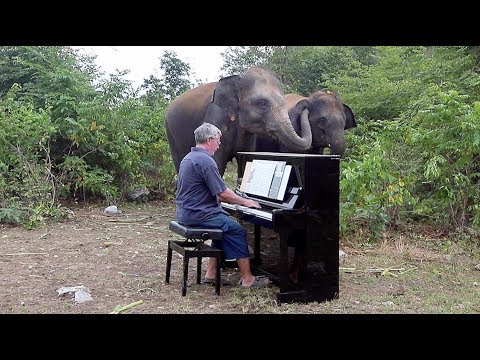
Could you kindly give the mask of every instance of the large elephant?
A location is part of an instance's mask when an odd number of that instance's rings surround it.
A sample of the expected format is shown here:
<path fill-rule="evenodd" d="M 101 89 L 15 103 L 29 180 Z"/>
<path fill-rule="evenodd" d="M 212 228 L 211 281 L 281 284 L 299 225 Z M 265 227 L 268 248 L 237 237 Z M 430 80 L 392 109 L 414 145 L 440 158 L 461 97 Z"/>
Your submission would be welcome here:
<path fill-rule="evenodd" d="M 343 156 L 345 149 L 345 144 L 344 131 L 349 128 L 356 127 L 355 117 L 351 109 L 340 101 L 335 93 L 328 91 L 316 91 L 308 97 L 293 93 L 285 95 L 290 119 L 295 130 L 299 134 L 301 129 L 300 118 L 308 108 L 308 116 L 312 134 L 312 147 L 306 151 L 299 151 L 303 153 L 323 154 L 325 148 L 329 147 L 331 154 L 339 155 Z M 290 148 L 286 143 L 282 144 L 264 136 L 258 136 L 256 150 L 261 151 L 300 152 Z"/>
<path fill-rule="evenodd" d="M 227 163 L 233 159 L 238 151 L 255 151 L 256 134 L 262 134 L 298 152 L 306 151 L 311 147 L 312 137 L 307 114 L 303 115 L 299 121 L 301 130 L 298 136 L 289 119 L 285 97 L 280 83 L 274 74 L 266 69 L 255 67 L 247 70 L 241 75 L 234 75 L 223 78 L 216 82 L 201 85 L 187 91 L 176 98 L 170 105 L 167 111 L 165 124 L 171 153 L 177 173 L 181 161 L 195 143 L 193 131 L 204 122 L 212 123 L 222 131 L 221 144 L 214 157 L 219 169 L 220 175 L 224 174 Z"/>

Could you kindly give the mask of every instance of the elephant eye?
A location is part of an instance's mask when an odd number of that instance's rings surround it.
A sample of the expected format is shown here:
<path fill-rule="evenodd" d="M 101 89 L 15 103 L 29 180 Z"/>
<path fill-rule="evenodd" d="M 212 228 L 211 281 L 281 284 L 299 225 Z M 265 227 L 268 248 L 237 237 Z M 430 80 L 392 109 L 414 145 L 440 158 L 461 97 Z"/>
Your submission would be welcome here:
<path fill-rule="evenodd" d="M 270 107 L 270 103 L 267 99 L 261 98 L 262 99 L 258 99 L 254 100 L 253 104 L 261 110 L 263 111 L 267 111 Z"/>
<path fill-rule="evenodd" d="M 317 123 L 320 125 L 324 125 L 328 122 L 327 121 L 326 117 L 321 116 L 323 117 L 318 118 Z"/>

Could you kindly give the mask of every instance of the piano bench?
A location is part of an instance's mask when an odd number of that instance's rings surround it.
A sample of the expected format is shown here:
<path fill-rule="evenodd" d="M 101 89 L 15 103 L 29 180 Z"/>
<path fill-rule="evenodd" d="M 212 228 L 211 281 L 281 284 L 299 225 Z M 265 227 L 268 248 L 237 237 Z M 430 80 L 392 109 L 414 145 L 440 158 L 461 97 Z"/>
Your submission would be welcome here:
<path fill-rule="evenodd" d="M 183 236 L 186 240 L 169 240 L 167 254 L 166 275 L 165 282 L 169 283 L 170 277 L 172 254 L 173 250 L 183 255 L 183 269 L 182 292 L 182 296 L 186 295 L 188 272 L 189 258 L 197 258 L 197 284 L 201 284 L 201 262 L 203 257 L 216 257 L 217 261 L 217 268 L 215 282 L 215 291 L 216 295 L 220 294 L 221 265 L 223 257 L 223 251 L 204 243 L 207 240 L 221 240 L 223 237 L 223 231 L 219 229 L 209 228 L 202 228 L 185 226 L 180 224 L 176 221 L 170 221 L 169 229 L 177 234 Z"/>

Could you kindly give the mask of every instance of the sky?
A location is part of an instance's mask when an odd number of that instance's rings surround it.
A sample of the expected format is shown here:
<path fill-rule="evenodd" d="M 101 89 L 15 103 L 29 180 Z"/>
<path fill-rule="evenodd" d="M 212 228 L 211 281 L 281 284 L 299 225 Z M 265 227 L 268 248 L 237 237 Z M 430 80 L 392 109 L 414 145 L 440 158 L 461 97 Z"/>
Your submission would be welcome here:
<path fill-rule="evenodd" d="M 144 79 L 152 75 L 159 77 L 162 75 L 160 69 L 160 59 L 166 50 L 176 52 L 178 58 L 184 62 L 189 64 L 196 76 L 190 79 L 192 82 L 197 78 L 203 81 L 208 82 L 218 81 L 220 77 L 220 68 L 223 62 L 221 52 L 225 51 L 226 46 L 82 46 L 84 47 L 76 46 L 76 48 L 86 54 L 93 55 L 97 55 L 96 62 L 99 67 L 108 74 L 114 73 L 116 69 L 121 70 L 130 70 L 130 73 L 124 77 L 132 81 L 134 88 L 142 85 Z"/>

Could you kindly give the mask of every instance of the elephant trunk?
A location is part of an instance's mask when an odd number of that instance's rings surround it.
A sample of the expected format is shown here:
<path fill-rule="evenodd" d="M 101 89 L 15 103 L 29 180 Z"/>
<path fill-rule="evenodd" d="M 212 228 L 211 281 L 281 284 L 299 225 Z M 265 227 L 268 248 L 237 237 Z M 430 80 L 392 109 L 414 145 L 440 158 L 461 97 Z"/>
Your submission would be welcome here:
<path fill-rule="evenodd" d="M 301 134 L 302 135 L 298 136 L 289 120 L 280 124 L 279 140 L 283 145 L 296 152 L 302 152 L 306 151 L 311 148 L 312 140 L 312 136 L 310 124 L 308 118 L 309 112 L 306 107 L 302 112 L 300 121 L 301 127 Z"/>
<path fill-rule="evenodd" d="M 343 131 L 341 134 L 333 135 L 331 139 L 331 141 L 329 145 L 331 154 L 343 156 L 343 155 L 345 151 L 345 141 Z"/>

